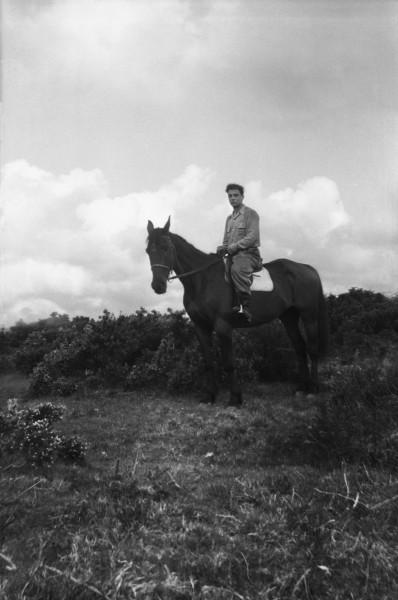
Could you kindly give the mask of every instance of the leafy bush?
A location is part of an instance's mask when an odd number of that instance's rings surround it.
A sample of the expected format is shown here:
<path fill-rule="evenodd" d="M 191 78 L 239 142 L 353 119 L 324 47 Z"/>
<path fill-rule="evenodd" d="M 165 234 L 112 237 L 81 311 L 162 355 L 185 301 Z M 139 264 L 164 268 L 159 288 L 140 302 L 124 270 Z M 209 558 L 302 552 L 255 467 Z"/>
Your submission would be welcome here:
<path fill-rule="evenodd" d="M 49 394 L 66 395 L 74 392 L 81 385 L 86 385 L 90 383 L 112 385 L 123 385 L 133 365 L 140 365 L 146 362 L 147 357 L 157 350 L 163 338 L 169 334 L 178 335 L 179 343 L 191 335 L 188 323 L 182 312 L 173 313 L 169 311 L 165 316 L 153 310 L 150 314 L 142 308 L 133 315 L 116 317 L 107 311 L 96 321 L 80 317 L 73 320 L 70 326 L 61 332 L 53 349 L 44 355 L 41 361 L 32 369 L 30 391 L 33 396 Z M 151 376 L 156 377 L 158 369 Z M 137 379 L 143 379 L 141 375 Z"/>
<path fill-rule="evenodd" d="M 97 320 L 81 316 L 71 319 L 66 315 L 52 314 L 50 318 L 29 324 L 20 322 L 8 330 L 0 330 L 0 369 L 6 369 L 15 364 L 19 370 L 31 375 L 30 393 L 34 396 L 53 394 L 67 396 L 82 387 L 116 386 L 125 387 L 161 386 L 174 391 L 200 388 L 203 371 L 203 364 L 193 325 L 184 312 L 168 310 L 165 314 L 141 308 L 133 314 L 116 316 L 105 310 Z M 327 298 L 333 352 L 347 364 L 359 356 L 381 360 L 394 343 L 398 347 L 398 298 L 391 298 L 366 290 L 353 288 L 347 293 Z M 234 333 L 236 362 L 242 381 L 270 381 L 291 379 L 296 367 L 296 357 L 282 325 L 277 321 L 251 330 L 239 330 Z M 223 377 L 219 352 L 215 348 L 214 363 L 221 382 Z"/>
<path fill-rule="evenodd" d="M 147 351 L 139 362 L 133 366 L 126 379 L 126 388 L 131 389 L 141 388 L 146 386 L 161 387 L 173 391 L 181 391 L 199 389 L 204 367 L 197 340 L 193 339 L 189 345 L 182 347 L 177 343 L 173 333 L 169 333 L 166 337 L 162 339 L 156 351 L 152 352 Z"/>
<path fill-rule="evenodd" d="M 352 287 L 348 292 L 338 296 L 330 295 L 327 299 L 328 312 L 333 345 L 336 351 L 347 360 L 351 360 L 355 353 L 360 352 L 369 356 L 377 357 L 393 345 L 398 343 L 398 297 L 388 298 L 382 294 Z"/>
<path fill-rule="evenodd" d="M 21 453 L 30 464 L 37 466 L 51 464 L 58 458 L 66 460 L 79 461 L 83 460 L 87 449 L 87 444 L 75 437 L 67 438 L 51 428 L 54 423 L 62 419 L 66 407 L 44 402 L 33 408 L 19 409 L 17 402 L 11 401 L 7 410 L 0 413 L 0 454 Z"/>
<path fill-rule="evenodd" d="M 192 324 L 188 321 L 182 326 L 167 333 L 160 342 L 156 350 L 144 352 L 138 361 L 132 367 L 126 379 L 126 385 L 128 389 L 141 388 L 146 386 L 161 387 L 173 391 L 201 390 L 205 367 L 200 348 Z M 258 329 L 237 331 L 234 334 L 234 349 L 236 365 L 240 379 L 244 382 L 253 382 L 261 380 L 285 379 L 290 376 L 295 366 L 294 352 L 289 348 L 286 335 L 281 325 L 276 322 Z M 222 366 L 221 353 L 214 336 L 213 353 L 213 366 L 221 383 L 226 379 Z"/>
<path fill-rule="evenodd" d="M 84 460 L 87 450 L 87 444 L 79 438 L 75 436 L 68 438 L 61 436 L 57 448 L 57 453 L 58 457 L 65 461 L 77 462 L 81 462 Z"/>
<path fill-rule="evenodd" d="M 339 460 L 371 460 L 394 464 L 398 456 L 398 369 L 392 365 L 385 367 L 373 362 L 361 365 L 336 366 L 329 383 L 332 393 L 318 401 L 318 412 L 311 428 L 311 440 L 322 455 Z"/>
<path fill-rule="evenodd" d="M 287 337 L 287 335 L 282 325 L 278 320 L 258 328 L 247 330 L 238 330 L 235 334 L 235 351 L 237 366 L 242 380 L 247 381 L 264 381 L 289 380 L 296 369 L 296 360 L 294 351 Z"/>
<path fill-rule="evenodd" d="M 37 363 L 41 361 L 45 355 L 51 350 L 52 345 L 48 340 L 44 332 L 42 331 L 32 331 L 17 350 L 15 354 L 15 365 L 18 370 L 25 374 L 29 374 Z"/>

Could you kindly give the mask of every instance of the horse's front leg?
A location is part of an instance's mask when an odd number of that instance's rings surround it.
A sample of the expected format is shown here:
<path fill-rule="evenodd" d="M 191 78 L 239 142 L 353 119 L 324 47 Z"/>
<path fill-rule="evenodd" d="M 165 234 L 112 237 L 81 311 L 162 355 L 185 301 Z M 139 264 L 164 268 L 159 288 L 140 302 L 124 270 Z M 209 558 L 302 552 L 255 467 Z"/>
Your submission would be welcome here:
<path fill-rule="evenodd" d="M 223 328 L 217 331 L 217 335 L 221 351 L 223 367 L 227 374 L 229 379 L 230 397 L 229 406 L 241 406 L 242 402 L 242 393 L 240 383 L 236 371 L 234 362 L 232 338 L 232 330 L 229 328 Z"/>
<path fill-rule="evenodd" d="M 200 344 L 205 366 L 205 396 L 202 402 L 214 403 L 216 398 L 217 390 L 215 375 L 212 345 L 212 330 L 198 323 L 194 323 L 196 334 Z"/>

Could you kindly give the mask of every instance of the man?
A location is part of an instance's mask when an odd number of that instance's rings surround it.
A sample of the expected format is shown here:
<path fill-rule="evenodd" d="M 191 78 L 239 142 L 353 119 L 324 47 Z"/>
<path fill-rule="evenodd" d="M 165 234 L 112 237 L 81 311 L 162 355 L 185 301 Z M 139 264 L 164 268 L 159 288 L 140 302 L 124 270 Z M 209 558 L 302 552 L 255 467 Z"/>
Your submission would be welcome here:
<path fill-rule="evenodd" d="M 233 210 L 232 214 L 227 217 L 222 245 L 217 248 L 217 253 L 221 255 L 228 254 L 230 266 L 230 275 L 237 297 L 233 304 L 232 312 L 239 312 L 241 305 L 244 317 L 250 322 L 252 318 L 249 307 L 251 293 L 250 288 L 252 281 L 252 273 L 262 269 L 262 261 L 259 251 L 260 242 L 259 225 L 259 216 L 257 212 L 243 204 L 244 194 L 244 188 L 240 184 L 230 183 L 225 190 Z"/>

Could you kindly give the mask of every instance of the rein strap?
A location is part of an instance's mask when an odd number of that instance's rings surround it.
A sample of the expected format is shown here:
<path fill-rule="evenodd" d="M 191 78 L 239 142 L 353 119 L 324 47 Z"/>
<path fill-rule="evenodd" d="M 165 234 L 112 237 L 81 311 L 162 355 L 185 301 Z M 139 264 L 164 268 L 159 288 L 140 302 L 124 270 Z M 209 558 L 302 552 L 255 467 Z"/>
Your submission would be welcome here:
<path fill-rule="evenodd" d="M 168 277 L 168 281 L 170 281 L 179 278 L 179 279 L 185 277 L 193 275 L 203 271 L 220 262 L 220 258 L 217 258 L 217 259 L 208 264 L 193 270 L 183 273 L 179 275 L 170 276 Z"/>

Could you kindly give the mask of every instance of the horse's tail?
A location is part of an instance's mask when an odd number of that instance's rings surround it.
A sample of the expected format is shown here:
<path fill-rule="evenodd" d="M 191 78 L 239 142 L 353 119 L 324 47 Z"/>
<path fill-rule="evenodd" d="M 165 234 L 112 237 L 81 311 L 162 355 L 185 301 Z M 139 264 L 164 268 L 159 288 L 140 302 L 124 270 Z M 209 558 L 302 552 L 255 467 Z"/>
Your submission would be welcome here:
<path fill-rule="evenodd" d="M 325 357 L 328 351 L 329 347 L 329 321 L 326 300 L 323 291 L 322 285 L 320 282 L 318 301 L 318 347 L 319 357 L 321 358 Z"/>

